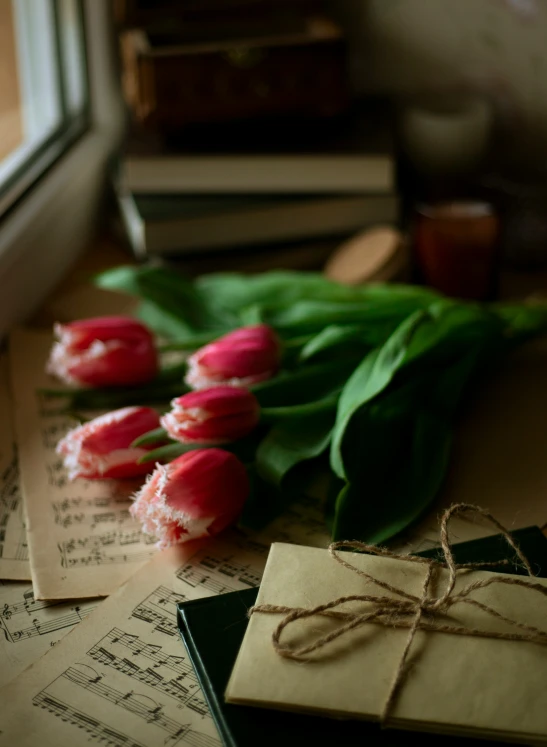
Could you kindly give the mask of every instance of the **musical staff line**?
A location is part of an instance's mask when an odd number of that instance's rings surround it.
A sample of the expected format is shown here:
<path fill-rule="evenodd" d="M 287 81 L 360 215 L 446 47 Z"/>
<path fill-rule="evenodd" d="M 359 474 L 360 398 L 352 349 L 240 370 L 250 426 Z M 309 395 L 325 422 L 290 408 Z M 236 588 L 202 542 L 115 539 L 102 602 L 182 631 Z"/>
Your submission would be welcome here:
<path fill-rule="evenodd" d="M 191 560 L 176 571 L 176 577 L 194 588 L 203 587 L 216 594 L 220 594 L 241 589 L 240 583 L 251 588 L 259 585 L 261 576 L 254 570 L 250 564 L 243 564 L 233 561 L 234 555 L 230 554 L 223 557 L 215 557 L 204 551 L 194 556 Z"/>
<path fill-rule="evenodd" d="M 98 646 L 107 641 L 111 644 L 117 644 L 126 648 L 134 655 L 140 655 L 154 663 L 154 665 L 160 665 L 165 667 L 180 675 L 186 676 L 197 681 L 193 667 L 184 657 L 180 656 L 166 655 L 162 653 L 162 647 L 154 644 L 144 643 L 138 636 L 127 633 L 118 628 L 114 628 L 102 639 L 95 645 Z M 87 653 L 92 656 L 95 646 Z"/>
<path fill-rule="evenodd" d="M 71 687 L 75 685 L 103 699 L 167 733 L 170 737 L 165 742 L 173 745 L 180 741 L 195 747 L 220 747 L 217 739 L 196 731 L 191 724 L 183 724 L 168 716 L 165 712 L 165 706 L 159 703 L 144 693 L 131 690 L 124 691 L 110 685 L 107 676 L 99 674 L 95 669 L 85 664 L 79 663 L 68 668 L 33 699 L 33 703 L 40 705 L 44 703 L 44 699 L 50 699 L 57 709 L 59 700 L 51 690 L 62 685 L 62 680 Z M 98 723 L 96 719 L 91 718 L 92 725 Z M 45 705 L 53 708 L 53 704 L 49 703 Z M 84 718 L 89 719 L 84 713 Z"/>
<path fill-rule="evenodd" d="M 60 510 L 54 503 L 54 522 L 64 528 L 73 527 L 87 527 L 94 529 L 99 526 L 111 524 L 117 524 L 122 525 L 131 519 L 128 508 L 100 512 L 88 514 L 83 511 L 77 511 L 69 512 Z"/>
<path fill-rule="evenodd" d="M 24 522 L 22 500 L 19 485 L 19 467 L 15 447 L 14 445 L 12 458 L 0 475 L 0 559 L 22 561 L 28 561 L 28 551 L 25 526 Z"/>
<path fill-rule="evenodd" d="M 46 635 L 75 625 L 83 619 L 98 605 L 87 602 L 70 607 L 64 602 L 50 602 L 34 599 L 32 588 L 24 592 L 22 601 L 11 604 L 5 603 L 0 610 L 0 628 L 8 642 L 15 643 L 39 636 Z M 64 609 L 68 611 L 64 614 L 55 614 L 50 617 L 50 613 L 56 613 Z"/>
<path fill-rule="evenodd" d="M 154 547 L 155 539 L 137 529 L 130 531 L 117 530 L 97 535 L 90 535 L 80 538 L 73 538 L 57 543 L 62 566 L 66 568 L 133 562 L 142 562 L 150 558 L 155 552 Z M 142 548 L 136 552 L 132 549 L 137 546 Z M 129 551 L 124 549 L 129 547 Z"/>
<path fill-rule="evenodd" d="M 176 603 L 186 599 L 183 594 L 173 592 L 164 586 L 159 586 L 138 605 L 132 610 L 131 617 L 136 618 L 153 625 L 153 630 L 170 636 L 174 636 L 178 635 L 176 616 Z"/>
<path fill-rule="evenodd" d="M 88 733 L 93 739 L 97 739 L 109 746 L 114 747 L 145 747 L 142 743 L 137 742 L 118 731 L 111 728 L 104 723 L 90 717 L 80 711 L 69 706 L 59 699 L 47 694 L 43 691 L 32 699 L 33 704 L 46 710 L 65 721 L 82 729 Z"/>
<path fill-rule="evenodd" d="M 102 665 L 112 668 L 134 679 L 151 687 L 202 716 L 207 716 L 209 712 L 198 685 L 197 680 L 190 664 L 186 664 L 185 670 L 175 677 L 170 676 L 168 662 L 161 658 L 161 647 L 156 647 L 155 663 L 152 668 L 146 665 L 142 666 L 124 656 L 119 656 L 112 652 L 112 646 L 116 643 L 123 645 L 119 637 L 109 634 L 87 652 L 89 656 Z M 138 658 L 142 653 L 142 649 L 132 652 L 133 658 Z M 191 680 L 188 685 L 183 684 L 187 677 Z M 163 671 L 165 666 L 167 674 Z"/>

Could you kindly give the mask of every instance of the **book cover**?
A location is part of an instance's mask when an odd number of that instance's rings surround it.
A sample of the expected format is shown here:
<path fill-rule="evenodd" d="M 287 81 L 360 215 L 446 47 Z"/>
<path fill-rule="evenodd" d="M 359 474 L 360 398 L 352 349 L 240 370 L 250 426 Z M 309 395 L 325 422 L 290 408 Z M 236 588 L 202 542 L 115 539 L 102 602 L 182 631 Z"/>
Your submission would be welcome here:
<path fill-rule="evenodd" d="M 398 218 L 398 198 L 394 195 L 226 195 L 135 194 L 121 192 L 118 197 L 121 216 L 133 250 L 137 256 L 142 257 L 152 254 L 179 254 L 187 252 L 277 243 L 330 236 L 343 236 L 374 224 L 383 223 L 394 224 Z"/>

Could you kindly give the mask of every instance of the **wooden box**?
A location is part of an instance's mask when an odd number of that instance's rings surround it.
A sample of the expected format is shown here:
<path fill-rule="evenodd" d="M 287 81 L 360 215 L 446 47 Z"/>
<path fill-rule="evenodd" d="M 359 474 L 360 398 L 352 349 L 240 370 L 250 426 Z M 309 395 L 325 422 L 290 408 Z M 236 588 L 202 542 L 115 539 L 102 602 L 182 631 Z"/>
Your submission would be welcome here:
<path fill-rule="evenodd" d="M 344 37 L 338 26 L 325 16 L 300 19 L 298 28 L 285 33 L 270 33 L 242 39 L 226 38 L 194 42 L 182 41 L 179 31 L 130 30 L 121 35 L 124 92 L 128 103 L 137 119 L 146 126 L 166 132 L 178 130 L 188 124 L 222 122 L 280 116 L 307 117 L 329 117 L 340 113 L 346 108 L 348 100 Z"/>

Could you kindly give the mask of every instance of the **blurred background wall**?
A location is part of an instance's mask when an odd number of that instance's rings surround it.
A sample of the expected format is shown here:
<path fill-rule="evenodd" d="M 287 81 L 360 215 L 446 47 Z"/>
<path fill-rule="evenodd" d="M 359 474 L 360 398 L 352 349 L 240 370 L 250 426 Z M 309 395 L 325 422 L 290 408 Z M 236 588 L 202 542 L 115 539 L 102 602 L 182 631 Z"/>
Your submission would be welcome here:
<path fill-rule="evenodd" d="M 407 94 L 455 89 L 467 89 L 484 93 L 490 98 L 500 120 L 516 136 L 515 141 L 530 158 L 534 158 L 537 145 L 547 143 L 547 2 L 542 0 L 408 0 L 334 0 L 331 10 L 343 23 L 348 33 L 351 49 L 350 63 L 353 86 L 358 92 L 384 91 Z"/>

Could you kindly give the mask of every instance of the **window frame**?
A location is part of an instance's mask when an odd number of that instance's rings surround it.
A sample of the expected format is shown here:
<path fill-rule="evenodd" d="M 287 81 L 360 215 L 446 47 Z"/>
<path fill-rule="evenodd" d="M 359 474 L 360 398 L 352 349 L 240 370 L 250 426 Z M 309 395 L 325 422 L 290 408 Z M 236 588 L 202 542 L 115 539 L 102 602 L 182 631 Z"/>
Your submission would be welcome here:
<path fill-rule="evenodd" d="M 84 55 L 83 67 L 84 105 L 76 115 L 71 115 L 68 109 L 66 93 L 66 81 L 63 75 L 63 65 L 65 61 L 65 51 L 60 26 L 60 0 L 49 0 L 54 24 L 53 32 L 55 49 L 56 73 L 59 95 L 61 122 L 28 156 L 13 172 L 5 182 L 0 185 L 0 225 L 12 206 L 16 204 L 32 186 L 70 147 L 90 127 L 89 74 L 86 55 Z M 79 7 L 79 29 L 85 52 L 86 42 L 84 16 L 84 0 L 75 0 Z"/>
<path fill-rule="evenodd" d="M 47 170 L 43 172 L 44 162 L 36 161 L 35 182 L 27 183 L 0 221 L 0 339 L 16 324 L 24 321 L 40 304 L 93 238 L 100 223 L 100 209 L 105 197 L 108 166 L 121 141 L 125 123 L 125 109 L 121 95 L 112 10 L 110 0 L 83 0 L 89 103 L 84 129 L 70 128 L 66 138 L 57 141 L 57 151 L 49 150 Z M 40 165 L 41 176 L 36 175 Z"/>

